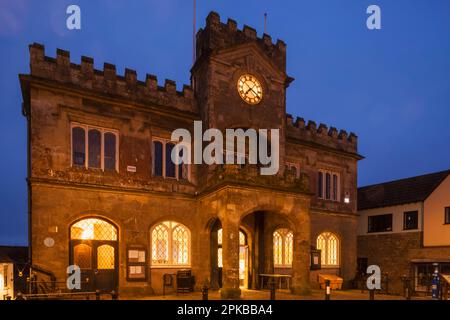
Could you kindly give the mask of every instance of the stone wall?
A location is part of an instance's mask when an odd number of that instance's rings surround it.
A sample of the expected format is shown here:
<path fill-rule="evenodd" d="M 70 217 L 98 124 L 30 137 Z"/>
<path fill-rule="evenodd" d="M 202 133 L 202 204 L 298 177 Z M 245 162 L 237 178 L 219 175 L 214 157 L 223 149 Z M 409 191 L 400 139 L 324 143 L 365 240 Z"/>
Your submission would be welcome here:
<path fill-rule="evenodd" d="M 389 291 L 398 294 L 402 293 L 403 287 L 400 277 L 404 275 L 413 276 L 413 270 L 411 260 L 419 256 L 429 250 L 421 248 L 422 232 L 409 232 L 407 233 L 379 234 L 375 235 L 358 236 L 358 257 L 364 258 L 368 258 L 368 265 L 378 265 L 381 269 L 382 274 L 388 272 L 389 282 Z"/>

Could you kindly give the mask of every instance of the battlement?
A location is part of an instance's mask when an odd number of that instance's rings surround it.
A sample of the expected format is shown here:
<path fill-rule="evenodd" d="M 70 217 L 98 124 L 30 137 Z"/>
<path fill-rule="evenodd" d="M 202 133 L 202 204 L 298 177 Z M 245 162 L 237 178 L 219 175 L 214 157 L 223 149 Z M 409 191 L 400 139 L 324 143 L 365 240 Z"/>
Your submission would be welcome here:
<path fill-rule="evenodd" d="M 151 74 L 147 74 L 144 81 L 137 80 L 137 74 L 135 70 L 125 68 L 125 75 L 117 75 L 115 64 L 104 63 L 103 70 L 94 69 L 94 59 L 90 57 L 82 56 L 80 65 L 70 62 L 70 52 L 61 49 L 57 49 L 56 58 L 46 56 L 43 44 L 34 43 L 29 46 L 30 56 L 30 67 L 32 76 L 61 83 L 95 91 L 103 94 L 107 94 L 111 96 L 144 103 L 155 103 L 159 105 L 168 106 L 184 111 L 197 112 L 194 101 L 192 86 L 184 85 L 182 91 L 176 91 L 176 81 L 166 79 L 163 86 L 159 86 L 157 77 Z"/>
<path fill-rule="evenodd" d="M 229 18 L 226 23 L 221 23 L 219 14 L 215 12 L 211 12 L 206 19 L 206 24 L 204 29 L 200 29 L 197 34 L 197 40 L 196 50 L 197 58 L 200 58 L 216 50 L 222 49 L 245 43 L 254 42 L 258 44 L 259 46 L 275 64 L 277 66 L 282 70 L 286 70 L 286 44 L 281 40 L 277 40 L 275 44 L 273 43 L 270 35 L 265 34 L 261 37 L 258 37 L 255 29 L 244 24 L 242 31 L 237 28 L 237 22 Z"/>
<path fill-rule="evenodd" d="M 311 143 L 316 143 L 324 146 L 351 153 L 357 153 L 357 136 L 353 133 L 348 134 L 347 131 L 343 130 L 338 131 L 335 127 L 328 128 L 328 126 L 322 123 L 317 126 L 315 122 L 310 120 L 306 123 L 304 119 L 300 117 L 297 117 L 294 123 L 292 115 L 286 115 L 287 129 L 287 137 L 296 139 Z"/>

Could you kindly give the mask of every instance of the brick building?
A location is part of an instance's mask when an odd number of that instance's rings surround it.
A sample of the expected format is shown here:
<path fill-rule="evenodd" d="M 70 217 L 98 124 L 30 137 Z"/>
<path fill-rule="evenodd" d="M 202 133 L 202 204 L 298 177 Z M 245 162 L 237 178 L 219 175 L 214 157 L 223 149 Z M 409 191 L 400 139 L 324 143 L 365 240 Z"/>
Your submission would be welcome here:
<path fill-rule="evenodd" d="M 383 274 L 388 272 L 389 286 L 389 291 L 393 293 L 403 293 L 402 277 L 406 276 L 411 280 L 413 289 L 418 293 L 430 292 L 431 279 L 434 268 L 433 264 L 438 262 L 438 267 L 441 273 L 450 274 L 450 170 L 404 179 L 358 188 L 358 212 L 360 216 L 358 226 L 358 258 L 361 266 L 361 271 L 365 271 L 365 266 L 373 264 L 379 265 Z"/>
<path fill-rule="evenodd" d="M 291 290 L 295 293 L 306 292 L 317 283 L 317 273 L 336 273 L 347 283 L 354 278 L 356 267 L 356 234 L 357 224 L 356 201 L 357 161 L 362 158 L 357 152 L 356 135 L 299 119 L 286 114 L 286 90 L 293 79 L 286 74 L 286 44 L 279 40 L 274 44 L 268 35 L 258 38 L 255 30 L 247 26 L 239 30 L 235 21 L 221 22 L 218 13 L 208 14 L 205 27 L 197 33 L 196 61 L 191 70 L 191 84 L 177 91 L 175 82 L 168 80 L 160 87 L 155 76 L 147 75 L 144 82 L 137 80 L 136 71 L 126 69 L 124 76 L 116 74 L 116 66 L 105 63 L 103 70 L 94 70 L 92 57 L 81 57 L 81 64 L 71 63 L 69 52 L 58 49 L 55 58 L 45 56 L 43 44 L 30 44 L 30 74 L 20 76 L 23 98 L 23 112 L 28 121 L 30 241 L 33 264 L 53 271 L 59 281 L 66 279 L 66 266 L 73 264 L 80 265 L 87 289 L 111 290 L 116 287 L 121 294 L 148 294 L 161 292 L 163 275 L 189 268 L 195 278 L 196 290 L 208 279 L 214 289 L 221 287 L 222 298 L 239 297 L 241 288 L 260 288 L 262 272 L 292 275 Z M 174 144 L 170 139 L 173 129 L 185 128 L 192 132 L 194 121 L 202 121 L 203 128 L 280 129 L 280 170 L 276 176 L 261 176 L 255 165 L 174 165 L 169 156 Z M 310 249 L 322 249 L 322 270 L 310 271 Z M 241 87 L 248 81 L 258 90 L 254 95 Z"/>

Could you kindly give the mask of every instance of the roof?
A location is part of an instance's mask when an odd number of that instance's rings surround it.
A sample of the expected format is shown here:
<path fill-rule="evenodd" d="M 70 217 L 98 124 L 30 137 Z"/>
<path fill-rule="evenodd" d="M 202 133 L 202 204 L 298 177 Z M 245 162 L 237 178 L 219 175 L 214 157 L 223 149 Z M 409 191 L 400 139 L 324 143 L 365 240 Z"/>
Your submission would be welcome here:
<path fill-rule="evenodd" d="M 28 247 L 22 246 L 0 246 L 0 262 L 7 262 L 22 263 L 26 263 L 28 260 Z"/>
<path fill-rule="evenodd" d="M 424 175 L 367 186 L 358 188 L 358 210 L 362 210 L 418 202 L 424 201 L 440 184 L 450 173 L 450 170 L 438 172 Z"/>

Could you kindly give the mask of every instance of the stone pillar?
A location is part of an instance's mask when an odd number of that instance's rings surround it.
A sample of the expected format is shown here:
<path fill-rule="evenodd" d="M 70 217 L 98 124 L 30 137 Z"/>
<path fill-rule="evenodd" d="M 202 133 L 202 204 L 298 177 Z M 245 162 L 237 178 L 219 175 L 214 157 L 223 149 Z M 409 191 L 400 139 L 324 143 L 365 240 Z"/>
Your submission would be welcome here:
<path fill-rule="evenodd" d="M 222 280 L 221 299 L 235 299 L 240 298 L 241 291 L 239 284 L 239 222 L 230 221 L 222 221 L 222 247 L 223 257 Z"/>
<path fill-rule="evenodd" d="M 297 225 L 297 229 L 294 233 L 293 262 L 292 260 L 292 275 L 291 292 L 294 294 L 306 294 L 310 293 L 310 226 L 309 215 L 306 214 Z"/>

